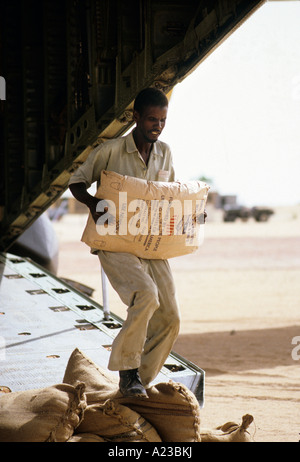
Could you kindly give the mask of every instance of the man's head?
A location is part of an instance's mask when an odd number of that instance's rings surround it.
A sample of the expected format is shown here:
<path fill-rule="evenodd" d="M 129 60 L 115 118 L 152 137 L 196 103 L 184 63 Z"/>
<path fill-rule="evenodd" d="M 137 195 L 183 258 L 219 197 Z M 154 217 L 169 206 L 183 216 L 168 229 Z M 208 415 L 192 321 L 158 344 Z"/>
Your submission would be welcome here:
<path fill-rule="evenodd" d="M 134 103 L 134 111 L 137 111 L 141 115 L 143 114 L 145 107 L 150 106 L 157 106 L 161 108 L 168 107 L 168 100 L 165 94 L 161 90 L 151 87 L 142 90 L 137 96 Z"/>
<path fill-rule="evenodd" d="M 151 87 L 143 90 L 136 97 L 134 105 L 134 119 L 136 123 L 136 129 L 146 142 L 152 143 L 156 141 L 164 128 L 166 120 L 168 108 L 168 100 L 165 94 L 160 90 Z"/>

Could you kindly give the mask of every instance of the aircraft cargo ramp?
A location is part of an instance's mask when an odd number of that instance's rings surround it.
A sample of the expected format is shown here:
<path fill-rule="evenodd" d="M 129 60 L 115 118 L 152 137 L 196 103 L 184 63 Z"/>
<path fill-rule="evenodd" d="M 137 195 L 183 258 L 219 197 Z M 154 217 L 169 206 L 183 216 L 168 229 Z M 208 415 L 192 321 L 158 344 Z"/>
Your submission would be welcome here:
<path fill-rule="evenodd" d="M 93 148 L 105 141 L 124 134 L 133 124 L 132 114 L 133 102 L 138 92 L 149 85 L 160 88 L 169 96 L 175 86 L 190 74 L 198 65 L 257 9 L 264 4 L 266 0 L 186 0 L 137 1 L 101 0 L 46 0 L 42 2 L 31 0 L 3 0 L 0 18 L 0 74 L 3 90 L 0 99 L 0 251 L 0 328 L 0 386 L 7 386 L 13 391 L 41 387 L 61 382 L 69 356 L 78 347 L 100 366 L 106 367 L 111 343 L 122 325 L 122 320 L 113 315 L 106 319 L 103 307 L 28 259 L 13 254 L 12 246 L 66 190 L 70 176 L 86 159 Z M 193 391 L 202 406 L 204 397 L 204 371 L 172 352 L 157 379 L 161 381 L 175 380 L 184 384 Z"/>
<path fill-rule="evenodd" d="M 85 295 L 29 259 L 6 253 L 0 253 L 0 368 L 1 386 L 5 386 L 14 391 L 18 391 L 45 387 L 62 382 L 68 360 L 73 350 L 77 347 L 103 369 L 107 367 L 111 344 L 122 326 L 122 319 L 110 313 L 108 320 L 104 314 L 103 307 Z M 172 351 L 154 383 L 172 381 L 183 383 L 194 393 L 202 408 L 204 401 L 204 371 Z"/>

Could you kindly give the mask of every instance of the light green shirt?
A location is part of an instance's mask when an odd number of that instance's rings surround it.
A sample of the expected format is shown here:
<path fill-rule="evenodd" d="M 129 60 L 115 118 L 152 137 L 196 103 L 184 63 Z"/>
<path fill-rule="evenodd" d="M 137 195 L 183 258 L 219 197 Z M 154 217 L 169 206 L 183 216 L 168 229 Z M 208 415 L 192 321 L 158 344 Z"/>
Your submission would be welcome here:
<path fill-rule="evenodd" d="M 168 178 L 163 181 L 175 181 L 173 164 L 171 152 L 169 146 L 165 143 L 158 140 L 153 144 L 149 159 L 148 164 L 146 165 L 135 144 L 131 131 L 128 135 L 107 141 L 94 149 L 89 155 L 87 159 L 76 171 L 69 180 L 69 184 L 84 182 L 88 189 L 95 181 L 100 182 L 101 172 L 103 170 L 113 171 L 120 174 L 154 181 L 159 181 L 159 172 L 163 170 Z"/>

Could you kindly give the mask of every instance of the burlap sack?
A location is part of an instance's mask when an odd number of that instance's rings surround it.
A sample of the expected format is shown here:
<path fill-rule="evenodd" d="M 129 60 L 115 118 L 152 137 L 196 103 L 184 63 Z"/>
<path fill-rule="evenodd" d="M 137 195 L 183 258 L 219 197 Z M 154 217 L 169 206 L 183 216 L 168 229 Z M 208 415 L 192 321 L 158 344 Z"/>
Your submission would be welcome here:
<path fill-rule="evenodd" d="M 152 424 L 159 434 L 163 442 L 201 442 L 200 427 L 200 406 L 195 396 L 185 385 L 170 381 L 167 383 L 160 383 L 147 389 L 148 399 L 139 400 L 121 397 L 115 399 L 121 403 L 136 411 Z"/>
<path fill-rule="evenodd" d="M 97 442 L 106 442 L 106 440 L 95 434 L 83 433 L 81 434 L 75 434 L 70 438 L 69 438 L 67 442 L 75 443 L 80 442 L 88 443 Z"/>
<path fill-rule="evenodd" d="M 118 378 L 98 366 L 79 350 L 77 348 L 72 354 L 67 367 L 64 379 L 65 383 L 75 384 L 80 380 L 84 381 L 86 388 L 86 397 L 88 405 L 82 424 L 87 417 L 89 412 L 89 406 L 93 405 L 103 404 L 108 399 L 112 400 L 129 408 L 137 413 L 153 426 L 163 441 L 170 442 L 196 442 L 201 440 L 200 431 L 200 406 L 194 394 L 186 387 L 182 384 L 170 382 L 158 384 L 147 389 L 148 399 L 136 399 L 124 398 L 120 392 L 118 386 Z"/>
<path fill-rule="evenodd" d="M 0 442 L 65 442 L 72 436 L 74 429 L 78 426 L 82 419 L 86 403 L 84 392 L 84 386 L 82 383 L 74 387 L 70 385 L 60 384 L 41 389 L 4 394 L 0 396 Z"/>
<path fill-rule="evenodd" d="M 119 378 L 105 369 L 97 365 L 87 356 L 77 348 L 72 353 L 67 364 L 63 380 L 63 382 L 74 386 L 80 382 L 85 383 L 85 392 L 87 404 L 104 403 L 107 399 L 111 399 L 116 396 L 121 395 L 119 391 Z"/>
<path fill-rule="evenodd" d="M 120 404 L 113 400 L 108 400 L 103 404 L 99 404 L 88 406 L 85 413 L 83 420 L 77 429 L 77 432 L 93 433 L 103 437 L 106 441 L 115 442 L 160 442 L 162 441 L 157 432 L 150 423 L 133 410 Z"/>
<path fill-rule="evenodd" d="M 120 175 L 114 172 L 102 171 L 101 176 L 101 183 L 95 196 L 107 201 L 110 206 L 109 211 L 115 218 L 108 226 L 96 225 L 90 213 L 81 240 L 93 249 L 97 249 L 118 252 L 128 252 L 145 259 L 166 259 L 195 252 L 203 241 L 202 224 L 197 223 L 197 219 L 203 214 L 209 188 L 207 184 L 200 181 L 192 181 L 184 183 L 176 182 L 158 182 Z"/>
<path fill-rule="evenodd" d="M 242 417 L 242 422 L 240 425 L 232 422 L 229 422 L 223 425 L 211 430 L 201 429 L 201 441 L 204 442 L 252 442 L 253 438 L 247 430 L 247 429 L 254 420 L 252 415 L 247 414 Z"/>

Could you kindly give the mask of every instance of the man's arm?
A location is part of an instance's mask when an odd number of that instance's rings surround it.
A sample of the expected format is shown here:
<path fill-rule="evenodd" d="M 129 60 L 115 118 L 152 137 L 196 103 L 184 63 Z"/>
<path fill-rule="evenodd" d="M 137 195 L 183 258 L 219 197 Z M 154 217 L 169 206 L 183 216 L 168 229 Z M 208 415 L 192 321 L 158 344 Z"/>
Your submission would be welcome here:
<path fill-rule="evenodd" d="M 97 212 L 96 209 L 98 203 L 101 199 L 95 197 L 91 195 L 87 192 L 86 184 L 82 182 L 80 183 L 73 183 L 69 185 L 69 188 L 72 194 L 79 202 L 83 203 L 88 207 L 95 222 L 96 223 L 99 217 L 100 217 L 107 211 L 105 208 L 104 212 Z"/>

